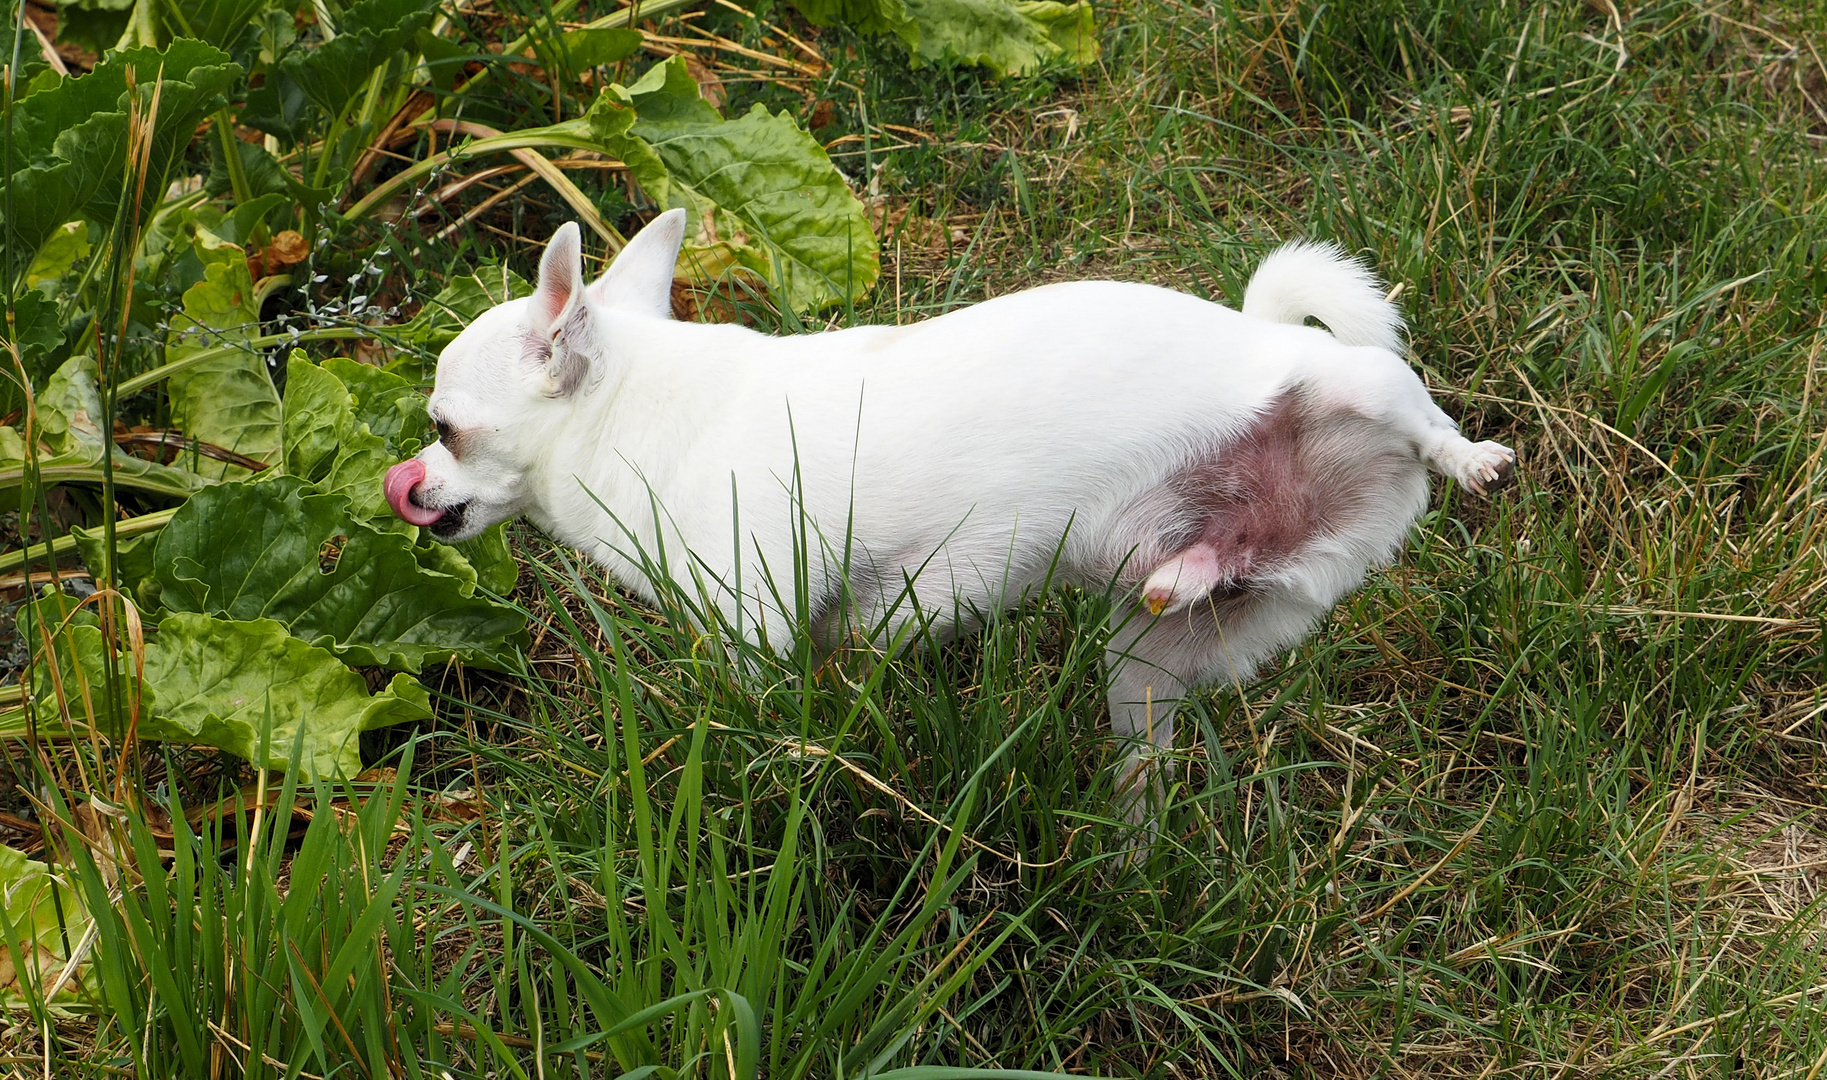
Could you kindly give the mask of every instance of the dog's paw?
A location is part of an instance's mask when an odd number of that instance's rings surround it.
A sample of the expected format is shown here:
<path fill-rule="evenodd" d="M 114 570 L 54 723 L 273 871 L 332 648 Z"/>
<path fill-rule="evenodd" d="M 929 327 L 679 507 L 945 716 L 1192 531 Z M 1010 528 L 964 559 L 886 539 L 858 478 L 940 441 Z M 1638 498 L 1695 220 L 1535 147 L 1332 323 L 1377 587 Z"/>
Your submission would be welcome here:
<path fill-rule="evenodd" d="M 1494 441 L 1486 441 L 1474 444 L 1467 444 L 1460 455 L 1452 474 L 1462 485 L 1479 495 L 1487 495 L 1504 486 L 1514 478 L 1517 456 L 1513 450 Z"/>

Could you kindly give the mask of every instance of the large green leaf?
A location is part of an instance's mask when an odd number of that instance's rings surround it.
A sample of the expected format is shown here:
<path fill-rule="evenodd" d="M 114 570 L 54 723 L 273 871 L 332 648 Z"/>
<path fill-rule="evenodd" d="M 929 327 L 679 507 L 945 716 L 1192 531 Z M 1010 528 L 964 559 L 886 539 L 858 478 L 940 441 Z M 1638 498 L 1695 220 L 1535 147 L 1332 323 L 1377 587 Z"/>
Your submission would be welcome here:
<path fill-rule="evenodd" d="M 13 342 L 16 346 L 27 377 L 34 385 L 42 385 L 52 368 L 56 356 L 63 351 L 64 328 L 59 316 L 59 305 L 34 289 L 29 289 L 15 298 Z M 18 368 L 11 363 L 11 357 L 0 351 L 0 415 L 10 415 L 22 408 L 25 401 Z M 0 338 L 4 338 L 4 329 L 0 327 Z"/>
<path fill-rule="evenodd" d="M 387 468 L 419 450 L 429 432 L 424 397 L 415 386 L 396 374 L 343 358 L 332 358 L 317 366 L 296 352 L 289 365 L 286 399 L 287 463 L 291 474 L 313 481 L 317 491 L 339 493 L 350 499 L 352 516 L 383 532 L 399 532 L 416 539 L 420 531 L 399 519 L 385 500 L 381 482 Z M 460 544 L 426 543 L 412 549 L 422 568 L 459 579 L 464 596 L 471 596 L 478 585 L 500 596 L 513 590 L 519 569 L 508 549 L 504 523 Z"/>
<path fill-rule="evenodd" d="M 473 538 L 453 546 L 433 545 L 437 549 L 449 548 L 460 553 L 475 570 L 479 586 L 503 597 L 512 591 L 518 579 L 518 565 L 513 556 L 506 538 L 506 522 L 487 530 Z"/>
<path fill-rule="evenodd" d="M 288 360 L 283 407 L 284 472 L 313 483 L 327 476 L 344 437 L 349 432 L 353 416 L 353 397 L 341 381 L 306 358 L 301 350 L 294 350 Z"/>
<path fill-rule="evenodd" d="M 509 663 L 526 623 L 523 615 L 475 595 L 472 581 L 426 569 L 415 554 L 411 537 L 380 531 L 352 517 L 348 498 L 320 493 L 298 477 L 276 477 L 266 482 L 226 484 L 192 498 L 164 529 L 156 555 L 163 604 L 170 610 L 206 613 L 236 620 L 276 619 L 306 641 L 329 648 L 347 663 L 417 670 L 454 656 L 499 667 Z"/>
<path fill-rule="evenodd" d="M 125 195 L 128 71 L 133 72 L 140 101 L 149 105 L 157 82 L 159 103 L 145 181 L 148 208 L 160 197 L 176 162 L 186 150 L 201 119 L 218 106 L 222 95 L 242 74 L 225 52 L 200 42 L 179 39 L 164 50 L 137 48 L 111 54 L 88 75 L 60 79 L 53 85 L 20 99 L 15 109 L 13 154 L 0 165 L 10 175 L 13 214 L 4 222 L 10 249 L 24 268 L 47 239 L 66 222 L 81 215 L 105 224 L 112 223 Z"/>
<path fill-rule="evenodd" d="M 171 36 L 197 39 L 228 50 L 238 57 L 248 60 L 253 38 L 259 33 L 257 15 L 264 9 L 275 6 L 275 0 L 164 0 L 157 9 Z M 290 19 L 288 4 L 286 18 Z"/>
<path fill-rule="evenodd" d="M 570 70 L 581 71 L 617 62 L 639 53 L 645 40 L 639 30 L 603 27 L 567 31 L 555 38 L 540 44 L 537 48 L 543 62 L 549 67 L 567 66 Z"/>
<path fill-rule="evenodd" d="M 364 0 L 347 8 L 336 22 L 336 37 L 311 48 L 296 46 L 277 61 L 263 85 L 249 92 L 241 122 L 275 135 L 298 139 L 311 121 L 306 110 L 313 105 L 328 117 L 338 117 L 378 68 L 386 67 L 429 21 L 435 12 L 435 0 Z"/>
<path fill-rule="evenodd" d="M 27 285 L 40 291 L 46 299 L 55 299 L 67 290 L 65 282 L 78 262 L 91 254 L 92 246 L 88 238 L 89 225 L 86 221 L 73 220 L 54 230 L 27 271 L 25 281 Z"/>
<path fill-rule="evenodd" d="M 270 465 L 279 464 L 282 446 L 280 398 L 259 351 L 233 350 L 172 374 L 167 383 L 173 425 L 185 435 Z M 172 319 L 173 334 L 166 352 L 167 361 L 176 361 L 202 351 L 248 340 L 260 334 L 254 288 L 242 249 L 218 237 L 198 223 L 192 247 L 204 270 L 204 278 L 183 293 L 183 311 Z M 198 454 L 187 462 L 197 473 L 214 478 L 247 476 L 249 469 Z"/>
<path fill-rule="evenodd" d="M 397 374 L 343 357 L 334 357 L 324 361 L 322 368 L 340 381 L 353 396 L 353 419 L 383 440 L 390 452 L 401 455 L 410 450 L 414 452 L 423 445 L 430 429 L 425 397 L 414 384 Z"/>
<path fill-rule="evenodd" d="M 349 515 L 379 531 L 400 533 L 415 541 L 421 532 L 394 515 L 383 494 L 382 479 L 387 468 L 420 449 L 428 426 L 423 395 L 412 384 L 395 374 L 342 358 L 333 358 L 318 366 L 296 350 L 288 363 L 285 399 L 285 467 L 288 474 L 312 483 L 317 493 L 339 494 L 349 500 Z M 422 568 L 459 579 L 462 595 L 471 596 L 478 585 L 501 596 L 512 590 L 519 570 L 506 544 L 504 524 L 456 546 L 433 542 L 412 548 Z"/>
<path fill-rule="evenodd" d="M 410 438 L 412 451 L 418 449 L 426 422 L 423 397 L 400 376 L 338 357 L 318 366 L 296 350 L 288 361 L 284 430 L 286 472 L 311 482 L 318 493 L 338 493 L 349 501 L 351 516 L 377 529 L 416 538 L 419 530 L 394 515 L 384 496 L 382 483 L 386 470 L 407 454 L 403 441 Z M 377 423 L 386 434 L 377 434 L 372 427 Z"/>
<path fill-rule="evenodd" d="M 390 451 L 382 438 L 367 431 L 364 424 L 345 438 L 326 475 L 317 485 L 318 492 L 337 494 L 349 501 L 351 517 L 378 531 L 395 533 L 411 538 L 418 537 L 418 529 L 395 515 L 385 498 L 383 484 L 386 471 L 400 460 L 400 455 Z"/>
<path fill-rule="evenodd" d="M 1080 67 L 1096 60 L 1099 54 L 1092 11 L 1088 0 L 1065 4 L 1049 0 L 793 0 L 796 7 L 812 21 L 825 26 L 837 21 L 865 34 L 895 33 L 906 45 L 916 66 L 931 62 L 966 63 L 990 68 L 1000 74 L 1030 76 L 1054 61 Z"/>
<path fill-rule="evenodd" d="M 104 112 L 68 129 L 53 144 L 56 153 L 15 169 L 10 176 L 13 213 L 4 219 L 5 239 L 13 251 L 31 257 L 50 236 L 58 222 L 84 213 L 91 197 L 125 159 L 125 114 Z M 22 107 L 41 94 L 22 100 Z"/>
<path fill-rule="evenodd" d="M 702 95 L 681 55 L 653 65 L 633 84 L 617 89 L 617 95 L 622 101 L 635 107 L 636 114 L 630 126 L 676 123 L 718 124 L 724 120 L 721 114 Z"/>
<path fill-rule="evenodd" d="M 118 46 L 127 27 L 135 4 L 133 0 L 63 0 L 57 5 L 57 41 L 77 44 L 99 56 Z"/>
<path fill-rule="evenodd" d="M 82 448 L 86 443 L 99 440 L 98 418 L 104 413 L 98 384 L 98 366 L 92 357 L 76 356 L 60 366 L 37 396 L 37 428 L 39 439 L 54 452 L 63 453 Z"/>
<path fill-rule="evenodd" d="M 901 0 L 794 0 L 794 6 L 813 23 L 823 26 L 841 23 L 863 34 L 901 33 L 910 21 L 906 4 Z"/>
<path fill-rule="evenodd" d="M 470 595 L 478 586 L 498 595 L 509 594 L 518 580 L 518 568 L 506 541 L 506 522 L 490 528 L 473 538 L 456 544 L 430 543 L 415 547 L 414 551 L 422 566 L 429 570 L 460 578 L 465 584 L 465 595 Z"/>
<path fill-rule="evenodd" d="M 340 381 L 350 393 L 350 411 L 343 427 L 338 450 L 327 474 L 318 485 L 320 491 L 341 493 L 350 500 L 354 516 L 382 531 L 398 532 L 417 538 L 418 530 L 395 515 L 385 499 L 383 481 L 387 469 L 423 446 L 430 425 L 423 395 L 401 376 L 342 357 L 325 360 L 322 370 Z"/>
<path fill-rule="evenodd" d="M 369 695 L 365 681 L 329 652 L 288 634 L 284 625 L 271 620 L 229 621 L 194 613 L 167 616 L 147 652 L 147 679 L 160 696 L 153 723 L 142 731 L 147 736 L 217 746 L 265 767 L 284 769 L 302 729 L 301 771 L 311 776 L 355 775 L 361 770 L 358 733 L 388 725 L 431 717 L 428 692 L 408 675 L 397 675 L 383 691 Z"/>
<path fill-rule="evenodd" d="M 116 710 L 109 689 L 105 640 L 94 607 L 80 606 L 74 597 L 47 587 L 39 598 L 21 605 L 16 623 L 32 655 L 31 683 L 34 715 L 42 728 L 69 731 L 71 724 L 95 728 L 108 736 L 119 735 L 137 703 L 143 717 L 150 714 L 156 693 L 143 684 L 133 685 L 126 657 L 116 659 L 115 685 L 128 692 Z"/>
<path fill-rule="evenodd" d="M 914 33 L 901 35 L 919 60 L 961 62 L 980 65 L 1008 75 L 1031 75 L 1055 59 L 1080 67 L 1098 58 L 1094 18 L 1088 0 L 1067 4 L 1047 0 L 905 0 Z"/>
<path fill-rule="evenodd" d="M 655 66 L 630 87 L 616 86 L 600 97 L 585 119 L 594 137 L 627 163 L 647 195 L 668 208 L 683 207 L 689 214 L 686 259 L 707 263 L 713 273 L 724 267 L 741 267 L 761 277 L 786 306 L 805 312 L 860 298 L 879 276 L 878 244 L 862 207 L 820 145 L 784 112 L 775 115 L 759 104 L 740 118 L 725 121 L 702 97 L 681 56 Z"/>
<path fill-rule="evenodd" d="M 302 728 L 302 770 L 312 776 L 354 775 L 361 770 L 357 737 L 362 730 L 431 717 L 428 691 L 408 675 L 398 675 L 380 693 L 370 694 L 365 681 L 329 652 L 288 634 L 283 624 L 270 620 L 232 621 L 186 612 L 165 617 L 145 645 L 144 682 L 139 684 L 137 737 L 214 746 L 269 768 L 285 768 Z M 120 737 L 128 709 L 109 709 L 104 666 L 104 639 L 96 616 L 66 595 L 47 591 L 46 595 L 21 607 L 21 628 L 30 635 L 37 658 L 33 672 L 35 710 L 40 731 L 79 734 L 89 725 L 109 736 Z M 24 735 L 22 709 L 0 716 L 0 736 Z M 130 660 L 122 656 L 116 680 L 126 687 Z M 42 649 L 40 625 L 52 631 L 53 649 Z M 50 673 L 54 655 L 58 678 Z"/>

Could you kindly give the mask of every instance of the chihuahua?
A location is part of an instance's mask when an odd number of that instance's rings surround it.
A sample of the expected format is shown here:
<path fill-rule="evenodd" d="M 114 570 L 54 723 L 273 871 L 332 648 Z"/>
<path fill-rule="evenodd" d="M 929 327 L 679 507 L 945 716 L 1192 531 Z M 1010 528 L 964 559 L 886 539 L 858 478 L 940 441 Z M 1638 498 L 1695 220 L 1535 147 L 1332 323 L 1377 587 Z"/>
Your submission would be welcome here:
<path fill-rule="evenodd" d="M 774 337 L 738 325 L 674 322 L 669 298 L 687 218 L 672 209 L 638 232 L 597 282 L 585 284 L 577 225 L 562 225 L 543 252 L 536 291 L 483 313 L 442 352 L 428 409 L 439 438 L 385 475 L 385 495 L 399 517 L 454 542 L 519 514 L 587 554 L 650 603 L 667 585 L 693 590 L 754 641 L 785 649 L 799 630 L 830 648 L 852 627 L 885 644 L 915 625 L 955 634 L 1053 584 L 1109 591 L 1115 602 L 1106 662 L 1111 728 L 1132 745 L 1122 782 L 1129 791 L 1152 749 L 1172 747 L 1174 707 L 1194 687 L 1247 681 L 1266 660 L 1300 640 L 1372 570 L 1391 563 L 1427 502 L 1429 469 L 1481 495 L 1512 476 L 1517 455 L 1497 442 L 1468 442 L 1403 359 L 1402 320 L 1369 271 L 1333 246 L 1296 242 L 1271 253 L 1249 282 L 1241 312 L 1169 289 L 1107 280 L 1054 284 L 1004 296 L 921 322 Z"/>

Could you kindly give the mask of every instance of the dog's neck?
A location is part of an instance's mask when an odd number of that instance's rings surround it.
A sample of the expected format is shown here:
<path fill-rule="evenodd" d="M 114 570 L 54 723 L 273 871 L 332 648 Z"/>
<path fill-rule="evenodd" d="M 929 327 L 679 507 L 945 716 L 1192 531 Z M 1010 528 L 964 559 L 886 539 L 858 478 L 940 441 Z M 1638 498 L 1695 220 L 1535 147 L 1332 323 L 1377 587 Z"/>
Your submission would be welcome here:
<path fill-rule="evenodd" d="M 565 543 L 580 547 L 621 567 L 621 574 L 638 570 L 615 552 L 633 550 L 628 533 L 633 532 L 643 551 L 657 551 L 656 505 L 661 513 L 683 497 L 674 489 L 679 464 L 689 459 L 706 432 L 716 429 L 727 406 L 727 391 L 758 358 L 770 354 L 775 339 L 737 325 L 688 323 L 599 308 L 588 373 L 576 388 L 571 406 L 560 413 L 561 435 L 541 434 L 541 444 L 565 446 L 616 445 L 617 453 L 600 457 L 558 458 L 536 463 L 529 517 Z M 579 522 L 601 521 L 602 530 L 579 529 Z"/>

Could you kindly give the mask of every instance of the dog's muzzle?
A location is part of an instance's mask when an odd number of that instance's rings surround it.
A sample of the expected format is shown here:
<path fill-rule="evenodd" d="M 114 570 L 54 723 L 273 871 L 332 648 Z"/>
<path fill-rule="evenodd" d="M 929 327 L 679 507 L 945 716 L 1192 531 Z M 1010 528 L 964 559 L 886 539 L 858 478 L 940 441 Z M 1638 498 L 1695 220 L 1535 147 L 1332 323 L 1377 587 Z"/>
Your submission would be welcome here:
<path fill-rule="evenodd" d="M 383 490 L 388 503 L 399 517 L 413 525 L 431 528 L 434 534 L 445 536 L 456 533 L 462 526 L 468 501 L 448 507 L 433 507 L 422 504 L 417 497 L 418 488 L 422 485 L 426 472 L 423 462 L 416 458 L 396 464 L 384 475 Z"/>

